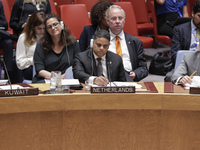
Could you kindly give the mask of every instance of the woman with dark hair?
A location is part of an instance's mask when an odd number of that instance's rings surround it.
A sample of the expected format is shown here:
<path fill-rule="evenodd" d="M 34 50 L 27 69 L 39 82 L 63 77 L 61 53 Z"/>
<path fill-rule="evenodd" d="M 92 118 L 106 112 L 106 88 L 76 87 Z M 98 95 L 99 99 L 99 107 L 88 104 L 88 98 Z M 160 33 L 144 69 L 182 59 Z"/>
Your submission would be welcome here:
<path fill-rule="evenodd" d="M 32 80 L 33 68 L 33 55 L 35 50 L 36 44 L 43 36 L 45 27 L 44 22 L 45 16 L 44 12 L 40 11 L 33 13 L 29 19 L 28 20 L 27 24 L 24 29 L 18 40 L 16 50 L 16 63 L 18 68 L 23 71 L 23 75 L 24 79 L 28 80 Z"/>
<path fill-rule="evenodd" d="M 47 14 L 49 14 L 51 13 L 51 9 L 50 5 L 49 0 L 16 0 L 12 8 L 12 12 L 11 14 L 9 26 L 10 24 L 10 26 L 14 31 L 16 35 L 20 35 L 23 30 L 30 15 L 35 12 L 40 10 Z"/>
<path fill-rule="evenodd" d="M 71 32 L 64 24 L 58 16 L 54 14 L 49 14 L 45 20 L 45 31 L 44 36 L 41 42 L 38 42 L 35 51 L 34 58 L 34 62 L 36 73 L 34 77 L 32 82 L 35 83 L 45 83 L 44 79 L 50 79 L 51 77 L 51 71 L 61 71 L 63 80 L 65 77 L 65 73 L 66 69 L 72 65 L 73 59 L 75 55 L 76 54 L 81 51 L 80 50 L 78 44 L 74 36 L 72 36 Z"/>
<path fill-rule="evenodd" d="M 93 37 L 94 33 L 99 30 L 108 30 L 108 27 L 105 16 L 106 17 L 105 13 L 108 8 L 112 5 L 113 5 L 113 2 L 104 0 L 101 0 L 94 5 L 91 10 L 91 24 L 93 24 L 89 26 L 85 26 L 83 30 L 79 39 L 79 44 L 81 51 L 83 51 L 87 50 L 90 46 L 90 42 Z"/>

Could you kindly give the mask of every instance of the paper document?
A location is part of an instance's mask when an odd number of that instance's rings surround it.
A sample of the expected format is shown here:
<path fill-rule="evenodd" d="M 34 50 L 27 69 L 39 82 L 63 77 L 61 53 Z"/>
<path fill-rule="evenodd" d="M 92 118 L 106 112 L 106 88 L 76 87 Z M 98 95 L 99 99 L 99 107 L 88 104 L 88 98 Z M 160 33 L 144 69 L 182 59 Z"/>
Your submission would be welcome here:
<path fill-rule="evenodd" d="M 80 83 L 78 79 L 62 79 L 62 85 L 80 85 Z M 46 80 L 45 78 L 45 83 L 50 83 L 50 80 Z"/>
<path fill-rule="evenodd" d="M 7 80 L 0 80 L 0 85 L 7 85 L 5 84 L 9 81 Z"/>
<path fill-rule="evenodd" d="M 186 83 L 185 86 L 186 86 L 185 89 L 189 89 L 191 87 L 200 87 L 200 76 L 193 76 L 192 81 L 192 83 L 190 84 Z"/>
<path fill-rule="evenodd" d="M 19 85 L 11 85 L 12 87 L 12 89 L 18 89 L 31 88 L 29 87 L 23 87 Z M 3 90 L 10 90 L 11 89 L 10 85 L 6 85 L 4 86 L 0 86 L 0 89 Z"/>

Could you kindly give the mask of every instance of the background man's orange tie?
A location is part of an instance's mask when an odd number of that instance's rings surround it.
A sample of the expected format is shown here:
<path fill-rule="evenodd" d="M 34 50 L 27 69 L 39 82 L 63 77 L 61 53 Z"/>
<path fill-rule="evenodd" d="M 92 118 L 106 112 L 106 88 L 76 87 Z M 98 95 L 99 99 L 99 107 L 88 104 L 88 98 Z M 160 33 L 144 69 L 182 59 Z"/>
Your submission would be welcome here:
<path fill-rule="evenodd" d="M 119 36 L 116 36 L 116 53 L 122 57 L 122 53 L 121 46 L 119 39 Z"/>

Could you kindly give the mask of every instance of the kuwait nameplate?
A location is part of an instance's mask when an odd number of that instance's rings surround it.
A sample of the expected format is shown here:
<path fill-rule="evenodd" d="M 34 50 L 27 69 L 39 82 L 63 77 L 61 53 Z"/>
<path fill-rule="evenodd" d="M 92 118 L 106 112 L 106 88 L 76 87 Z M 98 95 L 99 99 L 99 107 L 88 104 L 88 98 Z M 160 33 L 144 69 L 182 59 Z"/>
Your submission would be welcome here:
<path fill-rule="evenodd" d="M 22 88 L 24 89 L 19 89 L 5 90 L 0 90 L 0 97 L 4 97 L 17 96 L 25 96 L 34 95 L 38 95 L 39 93 L 39 89 L 37 88 Z"/>
<path fill-rule="evenodd" d="M 135 86 L 122 86 L 124 87 L 121 86 L 119 87 L 91 87 L 91 93 L 135 93 Z"/>

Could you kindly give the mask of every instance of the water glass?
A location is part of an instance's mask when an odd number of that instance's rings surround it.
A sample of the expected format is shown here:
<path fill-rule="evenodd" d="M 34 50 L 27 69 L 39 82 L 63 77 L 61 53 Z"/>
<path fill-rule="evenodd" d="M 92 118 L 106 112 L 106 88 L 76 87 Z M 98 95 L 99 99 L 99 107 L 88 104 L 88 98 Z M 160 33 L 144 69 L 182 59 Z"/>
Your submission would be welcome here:
<path fill-rule="evenodd" d="M 90 91 L 91 89 L 91 85 L 87 79 L 85 82 L 85 89 L 86 91 Z"/>
<path fill-rule="evenodd" d="M 50 91 L 52 94 L 55 93 L 60 93 L 62 90 L 62 86 L 61 79 L 62 81 L 61 75 L 61 71 L 52 71 L 51 74 L 50 87 Z"/>

